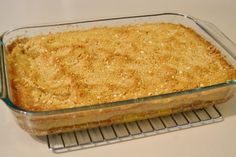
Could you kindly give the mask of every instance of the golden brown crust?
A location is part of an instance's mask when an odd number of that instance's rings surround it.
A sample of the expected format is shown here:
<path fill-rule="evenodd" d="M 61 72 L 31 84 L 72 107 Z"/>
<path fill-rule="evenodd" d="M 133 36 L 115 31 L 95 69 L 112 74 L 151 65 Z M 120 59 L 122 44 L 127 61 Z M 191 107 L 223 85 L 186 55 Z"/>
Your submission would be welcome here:
<path fill-rule="evenodd" d="M 235 69 L 229 64 L 215 47 L 205 40 L 191 29 L 180 25 L 165 23 L 154 24 L 133 25 L 118 27 L 103 27 L 90 29 L 36 36 L 19 41 L 14 41 L 9 47 L 10 53 L 8 57 L 12 93 L 15 104 L 25 109 L 41 111 L 75 107 L 122 100 L 185 90 L 203 86 L 207 86 L 235 79 L 236 75 Z"/>

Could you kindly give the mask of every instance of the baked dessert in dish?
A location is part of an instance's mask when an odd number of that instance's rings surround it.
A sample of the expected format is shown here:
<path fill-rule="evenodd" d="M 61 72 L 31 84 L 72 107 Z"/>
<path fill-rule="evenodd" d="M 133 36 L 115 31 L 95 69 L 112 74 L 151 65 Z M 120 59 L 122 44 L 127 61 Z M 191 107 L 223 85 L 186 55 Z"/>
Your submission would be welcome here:
<path fill-rule="evenodd" d="M 17 39 L 7 46 L 9 53 L 7 57 L 11 92 L 14 104 L 26 110 L 37 111 L 47 111 L 113 102 L 181 91 L 222 83 L 231 80 L 236 79 L 236 70 L 230 65 L 216 48 L 190 28 L 184 26 L 179 24 L 165 23 L 148 23 L 142 24 L 113 27 L 100 27 L 84 30 L 56 33 L 50 33 L 46 35 L 39 35 L 27 38 Z"/>
<path fill-rule="evenodd" d="M 175 13 L 162 13 L 149 15 L 82 21 L 41 26 L 24 27 L 8 31 L 2 35 L 0 39 L 3 44 L 0 48 L 2 63 L 0 67 L 1 81 L 0 95 L 2 99 L 13 113 L 20 127 L 29 133 L 38 136 L 112 125 L 162 116 L 201 108 L 225 102 L 235 95 L 236 87 L 235 70 L 236 60 L 233 43 L 225 36 L 211 23 L 197 19 L 191 16 Z M 158 21 L 163 23 L 155 23 Z"/>

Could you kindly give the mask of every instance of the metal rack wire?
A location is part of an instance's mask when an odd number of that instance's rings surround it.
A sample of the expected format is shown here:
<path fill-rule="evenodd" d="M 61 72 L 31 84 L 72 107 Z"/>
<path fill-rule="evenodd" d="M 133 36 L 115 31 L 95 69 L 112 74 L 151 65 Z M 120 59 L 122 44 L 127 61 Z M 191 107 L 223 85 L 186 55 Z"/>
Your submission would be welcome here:
<path fill-rule="evenodd" d="M 121 124 L 118 124 L 109 126 L 90 129 L 85 130 L 59 134 L 53 135 L 48 135 L 47 138 L 48 148 L 54 152 L 57 153 L 70 151 L 94 147 L 109 144 L 140 138 L 155 135 L 174 131 L 189 128 L 208 124 L 218 122 L 223 120 L 222 116 L 218 109 L 214 106 L 206 108 L 179 113 L 173 114 L 173 115 L 154 118 Z"/>

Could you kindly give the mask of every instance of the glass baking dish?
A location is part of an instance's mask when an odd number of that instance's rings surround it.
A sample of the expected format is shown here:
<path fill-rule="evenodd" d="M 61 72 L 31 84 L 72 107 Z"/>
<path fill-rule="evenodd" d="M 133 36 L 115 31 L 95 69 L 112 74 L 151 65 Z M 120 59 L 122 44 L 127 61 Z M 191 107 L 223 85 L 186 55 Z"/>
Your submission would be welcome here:
<path fill-rule="evenodd" d="M 94 105 L 49 111 L 29 111 L 18 107 L 11 101 L 12 99 L 8 77 L 7 63 L 6 59 L 7 51 L 6 46 L 18 37 L 28 37 L 41 34 L 47 34 L 50 32 L 58 32 L 69 31 L 79 29 L 103 26 L 117 26 L 131 24 L 138 24 L 152 22 L 166 22 L 180 24 L 191 28 L 221 51 L 222 55 L 226 58 L 228 62 L 236 68 L 236 48 L 235 44 L 212 24 L 187 15 L 176 13 L 163 13 L 161 14 L 157 14 L 136 16 L 102 19 L 90 20 L 68 23 L 48 25 L 25 27 L 7 31 L 1 37 L 0 47 L 1 71 L 1 79 L 0 94 L 1 98 L 11 110 L 20 126 L 30 134 L 39 136 L 44 135 L 65 132 L 102 126 L 133 121 L 165 115 L 172 114 L 178 112 L 205 107 L 211 105 L 222 103 L 228 100 L 234 95 L 236 88 L 236 80 L 233 80 L 215 85 L 197 88 L 189 90 L 140 98 L 108 103 Z"/>

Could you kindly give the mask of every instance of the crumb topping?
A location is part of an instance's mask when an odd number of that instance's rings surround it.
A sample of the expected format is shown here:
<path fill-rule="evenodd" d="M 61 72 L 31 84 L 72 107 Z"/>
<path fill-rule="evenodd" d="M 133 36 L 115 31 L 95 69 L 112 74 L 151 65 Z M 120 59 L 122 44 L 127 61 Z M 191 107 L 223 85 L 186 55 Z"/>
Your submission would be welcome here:
<path fill-rule="evenodd" d="M 228 81 L 236 78 L 236 72 L 234 68 L 226 62 L 224 58 L 216 48 L 196 33 L 190 28 L 180 25 L 168 23 L 150 23 L 146 24 L 121 26 L 119 27 L 101 27 L 85 30 L 57 33 L 50 33 L 46 35 L 40 35 L 28 38 L 18 39 L 9 46 L 9 52 L 8 58 L 11 86 L 14 104 L 29 110 L 38 110 L 43 111 L 97 104 L 101 103 L 118 101 L 185 90 L 211 85 Z"/>

